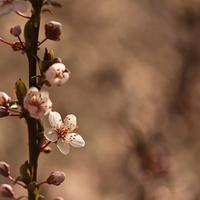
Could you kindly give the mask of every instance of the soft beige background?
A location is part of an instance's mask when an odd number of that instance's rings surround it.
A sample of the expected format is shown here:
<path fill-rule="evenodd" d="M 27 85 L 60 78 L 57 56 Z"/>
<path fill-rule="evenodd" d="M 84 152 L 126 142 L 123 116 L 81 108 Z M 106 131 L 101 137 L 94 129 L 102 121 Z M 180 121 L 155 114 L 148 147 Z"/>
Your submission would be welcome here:
<path fill-rule="evenodd" d="M 57 43 L 49 41 L 42 45 L 39 53 L 41 57 L 45 47 L 53 49 L 56 56 L 60 57 L 72 73 L 69 82 L 63 86 L 47 88 L 50 93 L 50 97 L 53 102 L 53 109 L 59 111 L 63 117 L 71 112 L 77 116 L 79 127 L 76 131 L 82 135 L 86 142 L 86 146 L 80 149 L 72 148 L 69 155 L 64 157 L 52 143 L 52 153 L 48 155 L 41 154 L 39 161 L 39 172 L 38 181 L 43 181 L 53 170 L 60 170 L 66 172 L 66 180 L 60 187 L 44 185 L 41 191 L 49 200 L 53 200 L 56 196 L 61 196 L 66 200 L 197 200 L 200 196 L 200 87 L 200 0 L 195 0 L 62 0 L 63 9 L 52 8 L 54 15 L 43 14 L 40 39 L 43 40 L 43 25 L 50 20 L 60 21 L 63 25 L 63 32 L 61 41 Z M 0 160 L 10 163 L 13 177 L 17 177 L 19 166 L 28 159 L 27 148 L 27 134 L 24 120 L 5 118 L 0 120 Z M 10 47 L 0 42 L 0 72 L 1 78 L 0 91 L 5 91 L 13 98 L 13 84 L 19 77 L 27 83 L 27 63 L 26 56 L 12 51 Z M 13 13 L 0 18 L 0 37 L 10 41 L 16 41 L 9 33 L 11 26 L 19 24 L 23 26 L 26 21 Z M 16 185 L 14 189 L 17 196 L 25 194 L 25 190 Z M 0 177 L 0 183 L 10 183 L 4 177 Z M 45 117 L 44 121 L 45 126 L 49 126 Z"/>

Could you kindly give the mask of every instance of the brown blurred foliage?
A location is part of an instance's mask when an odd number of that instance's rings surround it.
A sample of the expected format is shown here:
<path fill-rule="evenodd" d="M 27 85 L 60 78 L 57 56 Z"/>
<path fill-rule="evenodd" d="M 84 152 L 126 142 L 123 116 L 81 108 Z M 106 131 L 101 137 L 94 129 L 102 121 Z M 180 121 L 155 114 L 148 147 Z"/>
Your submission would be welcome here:
<path fill-rule="evenodd" d="M 39 173 L 38 180 L 42 181 L 54 170 L 65 171 L 66 179 L 64 183 L 58 187 L 52 186 L 42 186 L 42 193 L 50 200 L 57 196 L 61 196 L 66 200 L 175 200 L 196 200 L 200 198 L 200 155 L 200 13 L 200 0 L 194 0 L 102 0 L 62 0 L 63 9 L 53 9 L 54 15 L 44 14 L 42 20 L 40 40 L 44 38 L 43 28 L 45 23 L 51 20 L 58 21 L 63 24 L 63 34 L 59 43 L 49 41 L 42 45 L 39 53 L 42 57 L 44 48 L 47 47 L 54 50 L 54 54 L 62 59 L 64 64 L 71 70 L 71 76 L 69 81 L 65 86 L 48 88 L 53 105 L 53 109 L 60 112 L 62 116 L 72 113 L 78 117 L 78 133 L 82 135 L 86 141 L 86 146 L 81 149 L 71 148 L 70 154 L 65 156 L 60 153 L 55 145 L 51 145 L 53 152 L 47 155 L 42 154 L 39 160 Z M 26 126 L 23 120 L 7 118 L 0 120 L 1 130 L 0 160 L 10 163 L 13 176 L 17 178 L 19 166 L 28 158 Z M 0 69 L 1 81 L 0 90 L 6 92 L 14 99 L 13 90 L 14 83 L 19 77 L 26 82 L 27 66 L 26 56 L 12 51 L 11 48 L 1 42 L 0 47 L 1 52 Z M 13 37 L 9 35 L 10 27 L 18 24 L 22 26 L 26 21 L 12 13 L 0 18 L 1 37 L 10 41 L 15 41 Z M 17 196 L 26 192 L 18 186 L 13 186 Z M 4 177 L 0 177 L 0 183 L 10 183 Z M 45 118 L 45 126 L 50 126 Z"/>

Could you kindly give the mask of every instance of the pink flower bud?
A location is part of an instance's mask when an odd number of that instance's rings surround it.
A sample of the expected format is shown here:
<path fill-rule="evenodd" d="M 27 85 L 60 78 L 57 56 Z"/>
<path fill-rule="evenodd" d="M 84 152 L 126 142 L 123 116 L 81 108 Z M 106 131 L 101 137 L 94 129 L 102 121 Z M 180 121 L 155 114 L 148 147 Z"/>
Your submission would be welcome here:
<path fill-rule="evenodd" d="M 11 186 L 7 184 L 2 184 L 0 187 L 0 192 L 1 196 L 8 198 L 14 198 L 14 192 Z"/>
<path fill-rule="evenodd" d="M 65 200 L 61 197 L 57 197 L 53 200 Z"/>
<path fill-rule="evenodd" d="M 57 171 L 55 171 L 51 173 L 49 177 L 48 177 L 46 181 L 47 181 L 48 184 L 52 184 L 57 186 L 61 184 L 65 179 L 65 173 L 63 172 Z"/>
<path fill-rule="evenodd" d="M 11 103 L 11 98 L 4 92 L 0 92 L 0 105 L 7 106 L 9 106 L 10 101 Z"/>
<path fill-rule="evenodd" d="M 54 41 L 59 41 L 60 39 L 61 34 L 62 30 L 62 26 L 59 22 L 51 21 L 45 24 L 45 34 L 46 38 Z"/>
<path fill-rule="evenodd" d="M 4 177 L 8 177 L 10 174 L 10 165 L 4 162 L 0 162 L 0 174 L 4 176 Z"/>
<path fill-rule="evenodd" d="M 21 33 L 21 28 L 18 24 L 17 26 L 11 28 L 10 31 L 10 32 L 13 36 L 18 37 Z"/>

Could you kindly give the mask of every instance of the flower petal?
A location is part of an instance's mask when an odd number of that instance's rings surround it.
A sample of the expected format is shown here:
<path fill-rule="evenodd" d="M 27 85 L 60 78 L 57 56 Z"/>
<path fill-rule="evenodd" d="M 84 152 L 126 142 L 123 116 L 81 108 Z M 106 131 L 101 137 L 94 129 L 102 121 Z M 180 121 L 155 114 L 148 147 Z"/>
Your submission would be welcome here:
<path fill-rule="evenodd" d="M 21 0 L 19 1 L 13 1 L 11 5 L 12 6 L 12 10 L 14 11 L 25 12 L 27 11 L 28 7 L 27 1 Z"/>
<path fill-rule="evenodd" d="M 58 112 L 54 111 L 52 111 L 54 112 L 50 111 L 48 117 L 49 122 L 52 127 L 55 127 L 60 128 L 61 124 L 62 124 L 62 120 L 61 116 Z"/>
<path fill-rule="evenodd" d="M 53 128 L 45 128 L 44 132 L 44 136 L 50 141 L 52 142 L 56 142 L 58 139 L 58 134 L 53 130 L 51 129 Z"/>
<path fill-rule="evenodd" d="M 31 87 L 30 89 L 29 87 L 28 93 L 34 92 L 38 92 L 38 89 L 35 87 Z"/>
<path fill-rule="evenodd" d="M 70 142 L 68 143 L 74 147 L 81 147 L 85 146 L 85 142 L 83 138 L 79 134 L 75 133 L 70 133 L 72 134 L 67 134 L 66 139 L 67 140 Z"/>
<path fill-rule="evenodd" d="M 62 153 L 66 155 L 69 153 L 70 147 L 70 146 L 67 141 L 66 141 L 61 138 L 57 141 L 57 146 L 58 148 L 61 152 Z"/>
<path fill-rule="evenodd" d="M 6 4 L 0 7 L 0 16 L 4 15 L 10 12 L 11 10 L 11 4 Z"/>
<path fill-rule="evenodd" d="M 76 127 L 77 121 L 77 120 L 76 116 L 72 114 L 70 114 L 66 116 L 64 120 L 64 123 L 65 127 L 69 128 L 71 133 Z"/>

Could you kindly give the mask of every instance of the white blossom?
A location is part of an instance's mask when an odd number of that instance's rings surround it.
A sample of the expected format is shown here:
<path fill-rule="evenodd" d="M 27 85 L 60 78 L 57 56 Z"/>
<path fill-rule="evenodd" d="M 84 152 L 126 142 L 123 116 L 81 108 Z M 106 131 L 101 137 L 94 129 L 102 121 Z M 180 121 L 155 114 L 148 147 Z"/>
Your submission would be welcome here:
<path fill-rule="evenodd" d="M 65 83 L 69 78 L 69 71 L 68 71 L 63 63 L 54 63 L 45 73 L 46 80 L 52 85 L 53 85 L 59 86 Z"/>
<path fill-rule="evenodd" d="M 53 128 L 45 128 L 44 133 L 45 136 L 49 141 L 53 142 L 57 142 L 57 146 L 60 151 L 64 154 L 68 154 L 70 149 L 70 145 L 74 147 L 81 147 L 85 146 L 85 142 L 81 136 L 79 134 L 75 133 L 74 132 L 74 131 L 77 127 L 76 123 L 77 119 L 76 119 L 75 115 L 71 114 L 66 116 L 63 122 L 59 113 L 54 111 L 53 113 L 52 110 L 49 114 L 48 118 L 49 122 L 52 127 Z"/>
<path fill-rule="evenodd" d="M 17 11 L 22 12 L 26 12 L 28 8 L 28 6 L 27 1 L 23 0 L 3 0 L 1 1 L 0 2 L 0 16 L 7 14 L 12 10 L 16 12 Z"/>
<path fill-rule="evenodd" d="M 28 110 L 31 117 L 38 119 L 42 118 L 43 116 L 48 114 L 51 111 L 52 107 L 52 103 L 50 99 L 49 98 L 49 93 L 45 91 L 37 91 L 39 90 L 35 87 L 31 87 L 28 91 L 24 99 L 24 108 Z"/>

